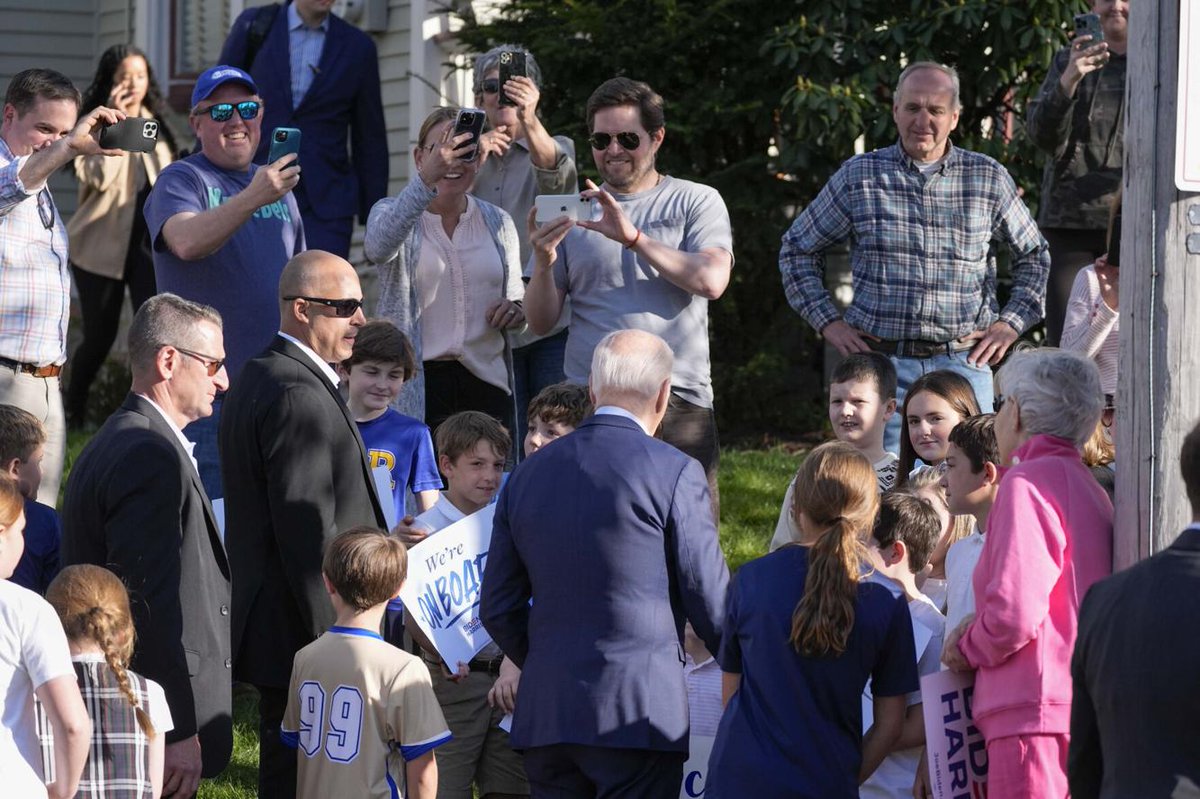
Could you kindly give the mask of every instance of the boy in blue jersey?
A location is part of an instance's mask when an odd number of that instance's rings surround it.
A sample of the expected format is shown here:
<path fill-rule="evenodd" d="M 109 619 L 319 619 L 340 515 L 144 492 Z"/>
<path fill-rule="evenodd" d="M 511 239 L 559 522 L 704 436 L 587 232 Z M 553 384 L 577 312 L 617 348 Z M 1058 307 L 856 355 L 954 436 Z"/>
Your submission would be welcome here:
<path fill-rule="evenodd" d="M 0 405 L 0 473 L 13 479 L 24 498 L 24 510 L 26 525 L 24 534 L 25 548 L 10 580 L 42 596 L 60 568 L 59 552 L 61 541 L 61 528 L 57 513 L 53 508 L 36 501 L 42 477 L 41 464 L 47 433 L 41 422 L 29 412 L 11 405 Z"/>
<path fill-rule="evenodd" d="M 341 796 L 363 799 L 435 799 L 439 772 L 433 750 L 452 738 L 431 686 L 429 674 L 421 659 L 386 644 L 378 632 L 387 601 L 399 591 L 407 572 L 407 550 L 399 540 L 370 527 L 358 527 L 341 534 L 329 545 L 322 563 L 323 579 L 337 616 L 334 627 L 296 654 L 280 733 L 283 742 L 298 749 L 297 799 L 312 799 Z"/>
<path fill-rule="evenodd" d="M 340 372 L 348 388 L 348 407 L 357 424 L 370 458 L 372 468 L 385 465 L 391 474 L 392 497 L 398 519 L 405 518 L 407 497 L 411 493 L 415 499 L 415 513 L 423 513 L 436 503 L 442 483 L 428 427 L 417 419 L 401 414 L 390 406 L 399 393 L 402 385 L 414 375 L 416 366 L 412 346 L 402 332 L 390 322 L 378 320 L 363 325 L 356 337 L 351 357 L 340 365 Z"/>

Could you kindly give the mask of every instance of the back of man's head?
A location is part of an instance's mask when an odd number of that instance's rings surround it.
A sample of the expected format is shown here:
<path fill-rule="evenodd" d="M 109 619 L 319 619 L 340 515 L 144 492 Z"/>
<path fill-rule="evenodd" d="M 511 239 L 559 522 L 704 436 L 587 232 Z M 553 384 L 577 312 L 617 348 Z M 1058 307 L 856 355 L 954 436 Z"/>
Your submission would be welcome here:
<path fill-rule="evenodd" d="M 152 381 L 158 352 L 164 346 L 188 349 L 196 349 L 197 326 L 202 323 L 210 323 L 220 331 L 223 327 L 221 315 L 210 306 L 190 301 L 171 293 L 161 293 L 144 302 L 135 315 L 128 334 L 128 346 L 135 389 L 145 389 L 145 381 Z"/>
<path fill-rule="evenodd" d="M 1191 506 L 1194 519 L 1200 520 L 1200 424 L 1199 422 L 1185 438 L 1181 448 L 1180 457 L 1180 466 L 1186 492 Z"/>
<path fill-rule="evenodd" d="M 33 68 L 17 73 L 10 82 L 6 91 L 5 104 L 13 106 L 22 117 L 40 100 L 67 100 L 73 102 L 78 110 L 81 104 L 81 94 L 69 78 L 61 73 L 51 69 Z"/>
<path fill-rule="evenodd" d="M 617 405 L 639 415 L 651 410 L 664 385 L 669 385 L 673 364 L 673 353 L 664 340 L 655 335 L 641 330 L 619 330 L 607 334 L 597 345 L 593 353 L 589 383 L 596 405 Z"/>

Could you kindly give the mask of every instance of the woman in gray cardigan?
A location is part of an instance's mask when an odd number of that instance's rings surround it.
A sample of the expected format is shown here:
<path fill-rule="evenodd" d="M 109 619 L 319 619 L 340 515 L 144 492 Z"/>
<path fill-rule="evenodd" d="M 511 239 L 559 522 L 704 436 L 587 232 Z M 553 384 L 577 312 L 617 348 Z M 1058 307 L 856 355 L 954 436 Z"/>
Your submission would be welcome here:
<path fill-rule="evenodd" d="M 502 209 L 467 194 L 477 172 L 477 162 L 461 160 L 473 153 L 468 134 L 452 135 L 457 108 L 437 108 L 423 123 L 414 156 L 416 175 L 398 195 L 377 201 L 368 217 L 364 246 L 366 257 L 378 266 L 380 281 L 378 315 L 396 324 L 410 339 L 421 367 L 414 378 L 403 386 L 397 405 L 399 412 L 424 420 L 433 429 L 451 413 L 475 409 L 495 416 L 511 430 L 515 417 L 509 332 L 525 325 L 520 302 L 524 292 L 519 261 L 519 241 L 513 220 Z"/>

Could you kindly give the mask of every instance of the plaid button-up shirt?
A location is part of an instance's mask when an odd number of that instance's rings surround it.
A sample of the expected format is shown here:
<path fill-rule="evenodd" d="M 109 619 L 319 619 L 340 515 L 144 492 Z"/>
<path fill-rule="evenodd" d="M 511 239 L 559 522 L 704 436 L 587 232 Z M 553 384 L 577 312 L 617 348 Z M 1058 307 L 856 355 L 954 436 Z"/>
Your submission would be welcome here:
<path fill-rule="evenodd" d="M 848 325 L 884 339 L 950 342 L 1002 319 L 1020 333 L 1041 319 L 1050 260 L 1047 247 L 1007 171 L 991 157 L 954 147 L 938 168 L 925 176 L 897 144 L 847 160 L 785 234 L 779 264 L 789 304 L 818 331 L 841 317 L 823 283 L 824 251 L 841 242 L 850 241 L 854 299 L 844 316 Z M 996 264 L 989 247 L 995 238 L 1011 249 L 1013 285 L 1009 302 L 1000 310 L 996 294 Z"/>
<path fill-rule="evenodd" d="M 66 354 L 66 340 L 70 301 L 70 281 L 68 261 L 68 242 L 65 226 L 47 187 L 25 187 L 18 175 L 28 157 L 15 157 L 4 140 L 0 137 L 0 357 L 37 366 L 64 363 Z"/>

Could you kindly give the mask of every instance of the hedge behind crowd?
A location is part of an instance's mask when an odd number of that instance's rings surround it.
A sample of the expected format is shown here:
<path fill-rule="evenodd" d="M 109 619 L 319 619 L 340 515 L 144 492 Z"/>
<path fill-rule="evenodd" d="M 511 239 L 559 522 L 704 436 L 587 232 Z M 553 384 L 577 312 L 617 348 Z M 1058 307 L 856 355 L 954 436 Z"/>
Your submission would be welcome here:
<path fill-rule="evenodd" d="M 777 268 L 779 242 L 797 210 L 812 199 L 862 136 L 867 150 L 893 143 L 896 137 L 890 110 L 893 85 L 903 63 L 929 59 L 956 65 L 962 77 L 963 110 L 954 143 L 987 153 L 1006 164 L 1032 206 L 1036 206 L 1042 161 L 1022 132 L 1023 108 L 1040 84 L 1053 52 L 1065 42 L 1072 15 L 1087 8 L 1081 0 L 807 0 L 801 3 L 730 0 L 511 0 L 484 19 L 465 11 L 460 38 L 469 51 L 481 52 L 502 41 L 523 44 L 535 54 L 545 76 L 541 114 L 551 133 L 570 136 L 576 144 L 581 177 L 598 179 L 586 142 L 584 107 L 591 91 L 610 76 L 623 75 L 648 81 L 666 100 L 667 136 L 657 162 L 662 172 L 716 186 L 729 206 L 734 228 L 736 261 L 732 284 L 722 299 L 710 305 L 713 373 L 720 428 L 725 439 L 799 435 L 822 429 L 825 403 L 822 379 L 822 342 L 785 302 Z"/>

